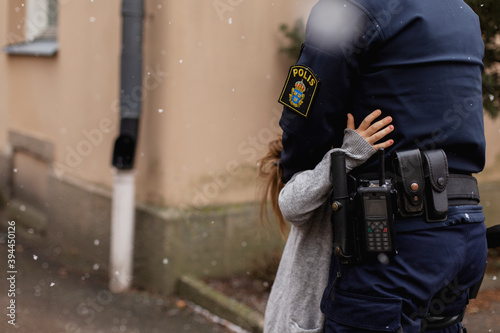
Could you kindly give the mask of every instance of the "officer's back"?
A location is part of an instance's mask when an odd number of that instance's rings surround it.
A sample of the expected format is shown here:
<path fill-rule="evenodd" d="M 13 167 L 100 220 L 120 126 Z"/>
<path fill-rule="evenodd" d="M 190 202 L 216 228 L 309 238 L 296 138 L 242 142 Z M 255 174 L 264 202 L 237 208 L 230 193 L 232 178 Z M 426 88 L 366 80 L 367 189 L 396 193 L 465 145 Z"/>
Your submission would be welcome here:
<path fill-rule="evenodd" d="M 393 116 L 395 129 L 393 136 L 396 144 L 388 151 L 417 148 L 425 150 L 441 148 L 447 153 L 450 171 L 460 173 L 474 173 L 483 170 L 485 144 L 484 137 L 481 83 L 482 59 L 484 50 L 478 17 L 463 0 L 443 0 L 427 1 L 405 0 L 358 0 L 354 1 L 322 0 L 313 9 L 308 22 L 305 52 L 299 61 L 309 64 L 312 52 L 323 52 L 346 62 L 346 74 L 329 75 L 328 61 L 312 69 L 316 71 L 322 84 L 306 123 L 289 110 L 285 110 L 281 123 L 285 131 L 284 138 L 285 151 L 282 156 L 285 176 L 309 166 L 297 161 L 293 155 L 305 156 L 301 149 L 311 155 L 309 162 L 313 167 L 328 145 L 340 146 L 345 122 L 340 120 L 350 111 L 358 122 L 375 109 L 380 108 L 385 116 Z M 286 132 L 307 133 L 307 147 L 287 146 Z M 358 172 L 373 171 L 376 161 L 365 164 Z M 332 102 L 332 95 L 338 93 L 337 101 Z M 320 51 L 310 51 L 311 47 Z"/>

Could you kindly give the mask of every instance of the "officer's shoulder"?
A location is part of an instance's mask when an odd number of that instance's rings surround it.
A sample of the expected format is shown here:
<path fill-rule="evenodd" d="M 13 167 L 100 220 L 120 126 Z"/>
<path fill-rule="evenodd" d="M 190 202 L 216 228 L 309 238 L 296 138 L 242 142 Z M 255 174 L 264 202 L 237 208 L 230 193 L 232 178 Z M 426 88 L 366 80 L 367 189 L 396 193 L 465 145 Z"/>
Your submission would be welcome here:
<path fill-rule="evenodd" d="M 361 32 L 367 28 L 367 23 L 371 21 L 370 16 L 357 2 L 346 0 L 320 0 L 313 8 L 309 17 L 307 25 L 307 41 L 314 46 L 327 44 L 334 45 L 338 45 L 344 42 L 352 42 L 355 37 L 360 35 Z"/>

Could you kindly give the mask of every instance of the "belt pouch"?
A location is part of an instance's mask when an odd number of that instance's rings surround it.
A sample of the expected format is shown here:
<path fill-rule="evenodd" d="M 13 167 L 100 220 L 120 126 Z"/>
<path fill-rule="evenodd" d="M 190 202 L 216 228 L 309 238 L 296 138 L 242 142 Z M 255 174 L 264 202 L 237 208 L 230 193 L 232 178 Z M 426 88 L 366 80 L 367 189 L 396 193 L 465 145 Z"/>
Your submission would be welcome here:
<path fill-rule="evenodd" d="M 425 205 L 426 218 L 427 222 L 437 222 L 446 220 L 448 211 L 448 203 L 447 186 L 449 176 L 447 158 L 443 150 L 437 150 L 423 151 L 422 156 L 424 168 L 424 173 L 426 182 Z"/>
<path fill-rule="evenodd" d="M 399 214 L 404 217 L 418 216 L 423 214 L 424 206 L 425 181 L 422 166 L 421 152 L 417 149 L 395 152 L 396 156 L 394 160 L 394 169 L 396 177 L 396 185 L 398 193 L 397 200 Z"/>

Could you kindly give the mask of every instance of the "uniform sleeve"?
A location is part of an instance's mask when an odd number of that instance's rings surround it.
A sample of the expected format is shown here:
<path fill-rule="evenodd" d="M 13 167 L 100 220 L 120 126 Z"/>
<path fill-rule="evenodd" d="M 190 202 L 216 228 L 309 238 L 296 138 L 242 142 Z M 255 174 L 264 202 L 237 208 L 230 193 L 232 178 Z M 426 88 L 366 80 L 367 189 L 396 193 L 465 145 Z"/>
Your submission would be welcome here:
<path fill-rule="evenodd" d="M 347 113 L 350 109 L 350 92 L 358 65 L 358 58 L 366 45 L 359 44 L 359 38 L 366 41 L 367 46 L 373 37 L 374 31 L 370 30 L 370 22 L 362 11 L 348 2 L 339 0 L 321 1 L 315 5 L 309 17 L 306 29 L 306 40 L 297 64 L 309 67 L 319 80 L 319 85 L 309 111 L 306 117 L 285 106 L 280 121 L 280 125 L 283 131 L 283 150 L 281 156 L 281 164 L 283 168 L 283 179 L 286 183 L 296 172 L 313 169 L 331 147 L 340 147 L 347 118 Z"/>
<path fill-rule="evenodd" d="M 279 207 L 285 219 L 297 226 L 309 221 L 315 210 L 326 202 L 331 191 L 332 185 L 330 177 L 331 153 L 337 150 L 343 150 L 346 155 L 346 168 L 347 172 L 360 165 L 375 153 L 375 149 L 356 132 L 353 130 L 346 129 L 342 148 L 328 151 L 314 169 L 301 172 L 294 175 L 281 191 L 279 195 Z"/>

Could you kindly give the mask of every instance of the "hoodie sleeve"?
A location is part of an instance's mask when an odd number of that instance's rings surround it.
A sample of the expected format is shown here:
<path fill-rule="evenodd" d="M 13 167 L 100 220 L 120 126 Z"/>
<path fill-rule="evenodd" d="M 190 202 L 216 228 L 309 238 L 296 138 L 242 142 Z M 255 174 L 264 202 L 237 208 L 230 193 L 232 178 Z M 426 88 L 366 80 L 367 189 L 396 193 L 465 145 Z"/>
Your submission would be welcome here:
<path fill-rule="evenodd" d="M 342 147 L 328 151 L 314 169 L 300 172 L 294 174 L 281 191 L 279 195 L 279 206 L 284 218 L 293 224 L 298 226 L 308 221 L 316 209 L 326 202 L 331 191 L 330 170 L 332 152 L 341 150 L 345 152 L 346 156 L 346 168 L 348 172 L 363 163 L 375 153 L 375 149 L 355 131 L 350 129 L 346 129 Z"/>

